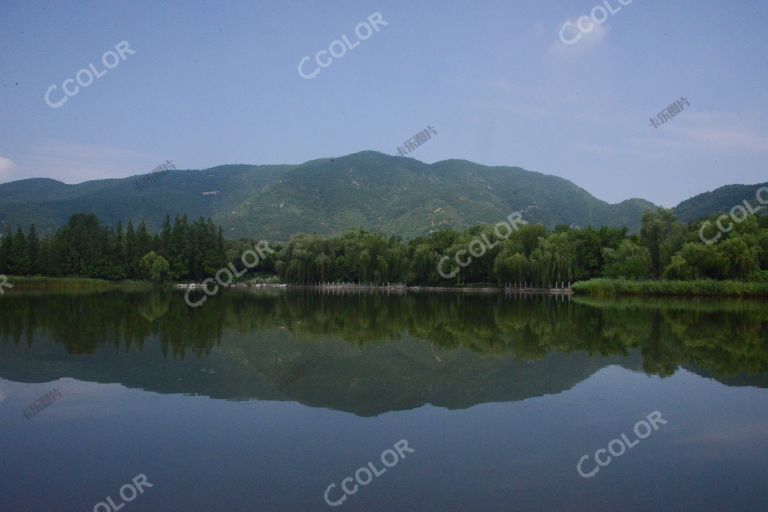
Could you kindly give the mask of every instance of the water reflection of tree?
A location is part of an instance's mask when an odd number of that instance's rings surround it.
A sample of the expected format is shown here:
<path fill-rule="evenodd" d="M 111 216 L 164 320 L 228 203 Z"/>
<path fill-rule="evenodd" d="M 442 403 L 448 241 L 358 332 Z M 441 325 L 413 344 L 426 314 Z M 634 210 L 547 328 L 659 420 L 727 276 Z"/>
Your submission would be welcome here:
<path fill-rule="evenodd" d="M 116 351 L 142 350 L 144 343 L 150 338 L 159 338 L 164 353 L 183 357 L 187 350 L 201 356 L 209 353 L 212 347 L 219 342 L 223 323 L 212 314 L 224 304 L 213 305 L 208 314 L 199 315 L 185 305 L 172 300 L 172 294 L 159 292 L 126 292 L 113 291 L 93 294 L 77 294 L 34 295 L 7 297 L 0 302 L 0 344 L 18 344 L 23 335 L 30 344 L 32 340 L 51 340 L 64 345 L 71 354 L 92 354 L 100 346 L 112 344 Z"/>
<path fill-rule="evenodd" d="M 631 349 L 640 349 L 645 372 L 665 376 L 673 374 L 680 365 L 700 367 L 720 377 L 768 372 L 768 309 L 762 304 L 675 302 L 632 302 L 586 303 L 566 302 L 549 297 L 507 298 L 502 296 L 424 295 L 377 295 L 325 296 L 313 293 L 257 294 L 225 293 L 208 301 L 203 308 L 187 308 L 180 294 L 169 292 L 109 292 L 81 295 L 53 295 L 5 296 L 0 302 L 0 343 L 14 345 L 52 340 L 65 346 L 71 354 L 93 354 L 100 346 L 113 345 L 116 351 L 142 350 L 147 340 L 158 339 L 164 355 L 183 358 L 188 352 L 203 358 L 218 344 L 225 329 L 245 333 L 282 328 L 301 340 L 339 339 L 358 345 L 387 342 L 408 335 L 444 348 L 462 348 L 491 356 L 511 354 L 522 360 L 538 360 L 550 353 L 582 351 L 595 355 L 627 355 Z"/>

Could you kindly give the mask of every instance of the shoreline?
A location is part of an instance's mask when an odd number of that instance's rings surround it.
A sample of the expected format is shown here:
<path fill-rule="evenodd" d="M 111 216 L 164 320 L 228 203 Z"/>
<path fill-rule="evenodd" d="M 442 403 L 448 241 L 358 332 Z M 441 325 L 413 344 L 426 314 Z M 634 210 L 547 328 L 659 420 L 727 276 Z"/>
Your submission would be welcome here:
<path fill-rule="evenodd" d="M 547 288 L 481 285 L 473 286 L 445 286 L 390 284 L 384 285 L 345 283 L 296 284 L 282 283 L 233 283 L 223 289 L 255 290 L 312 290 L 330 294 L 344 294 L 373 292 L 390 294 L 425 293 L 532 295 L 603 297 L 669 297 L 688 298 L 707 297 L 768 298 L 768 282 L 715 281 L 711 280 L 685 281 L 652 280 L 634 281 L 615 279 L 593 279 L 574 283 L 570 286 Z M 203 283 L 178 283 L 170 282 L 157 285 L 147 281 L 113 281 L 102 279 L 73 277 L 7 276 L 11 287 L 5 293 L 12 292 L 13 287 L 22 290 L 133 289 L 162 288 L 182 290 L 202 290 Z"/>
<path fill-rule="evenodd" d="M 241 289 L 246 290 L 257 289 L 313 290 L 334 293 L 384 292 L 393 293 L 425 292 L 430 293 L 477 293 L 492 294 L 496 293 L 515 294 L 529 294 L 570 295 L 574 292 L 569 288 L 522 288 L 482 286 L 447 287 L 414 285 L 410 286 L 399 284 L 395 285 L 333 284 L 334 283 L 308 285 L 283 283 L 279 284 L 252 284 L 241 283 L 224 287 L 226 289 Z M 190 289 L 200 289 L 204 286 L 200 283 L 176 283 L 175 288 L 183 290 Z"/>
<path fill-rule="evenodd" d="M 123 288 L 153 287 L 152 283 L 148 281 L 128 280 L 110 280 L 97 278 L 75 277 L 66 277 L 30 276 L 22 276 L 6 275 L 8 282 L 15 287 L 27 288 L 44 287 L 69 286 L 75 287 L 80 286 Z"/>
<path fill-rule="evenodd" d="M 575 294 L 580 296 L 603 297 L 633 296 L 640 297 L 675 297 L 686 298 L 709 297 L 762 298 L 768 297 L 768 282 L 755 282 L 700 280 L 685 281 L 655 280 L 632 281 L 617 279 L 593 279 L 574 283 L 573 288 Z"/>

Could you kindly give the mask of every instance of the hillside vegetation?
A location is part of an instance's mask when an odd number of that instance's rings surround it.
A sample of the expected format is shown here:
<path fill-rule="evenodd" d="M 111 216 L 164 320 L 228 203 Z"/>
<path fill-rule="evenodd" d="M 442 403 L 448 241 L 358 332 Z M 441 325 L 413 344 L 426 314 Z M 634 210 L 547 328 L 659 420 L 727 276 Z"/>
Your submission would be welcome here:
<path fill-rule="evenodd" d="M 246 237 L 285 240 L 298 233 L 335 235 L 358 228 L 411 238 L 442 228 L 464 229 L 481 224 L 498 222 L 519 210 L 529 222 L 543 224 L 551 228 L 559 224 L 638 228 L 643 213 L 654 208 L 650 202 L 635 199 L 612 205 L 598 199 L 568 180 L 512 167 L 489 167 L 462 160 L 448 160 L 429 165 L 413 159 L 367 151 L 339 158 L 314 160 L 300 165 L 255 166 L 251 165 L 227 165 L 199 171 L 171 171 L 142 191 L 134 187 L 141 177 L 92 181 L 70 186 L 50 179 L 31 179 L 0 185 L 0 223 L 13 226 L 36 224 L 39 233 L 47 234 L 64 225 L 72 214 L 83 212 L 94 213 L 104 223 L 111 226 L 131 220 L 137 225 L 144 221 L 150 230 L 159 230 L 166 215 L 210 218 L 223 228 L 226 239 Z"/>
<path fill-rule="evenodd" d="M 706 217 L 729 212 L 735 206 L 742 205 L 745 200 L 754 208 L 761 206 L 756 197 L 757 190 L 763 187 L 768 187 L 768 182 L 752 185 L 728 185 L 709 192 L 702 193 L 682 202 L 672 210 L 680 220 L 687 222 L 693 222 Z"/>

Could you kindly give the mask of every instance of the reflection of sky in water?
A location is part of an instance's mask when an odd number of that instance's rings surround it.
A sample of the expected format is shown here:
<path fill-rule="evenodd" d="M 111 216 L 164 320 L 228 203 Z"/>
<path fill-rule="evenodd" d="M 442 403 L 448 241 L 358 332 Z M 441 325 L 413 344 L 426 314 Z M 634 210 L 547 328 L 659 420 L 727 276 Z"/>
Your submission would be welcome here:
<path fill-rule="evenodd" d="M 416 452 L 347 501 L 344 510 L 618 510 L 681 510 L 766 510 L 768 496 L 764 485 L 768 396 L 764 389 L 728 386 L 683 370 L 668 378 L 652 377 L 611 365 L 563 392 L 513 402 L 480 404 L 464 409 L 450 410 L 429 405 L 366 418 L 349 413 L 279 401 L 231 401 L 176 394 L 160 394 L 113 384 L 86 383 L 70 378 L 30 385 L 0 380 L 9 397 L 0 412 L 5 434 L 0 440 L 0 451 L 14 466 L 0 484 L 4 501 L 25 506 L 8 510 L 63 510 L 86 510 L 141 472 L 156 486 L 132 505 L 137 510 L 328 510 L 321 497 L 326 486 L 353 473 L 399 439 L 406 439 Z M 631 429 L 636 422 L 657 409 L 669 423 L 587 481 L 576 474 L 576 462 Z M 64 397 L 28 422 L 19 414 L 19 409 L 56 386 Z M 46 481 L 46 493 L 38 493 L 37 481 Z"/>
<path fill-rule="evenodd" d="M 653 308 L 626 310 L 539 301 L 510 302 L 499 298 L 423 297 L 405 298 L 349 297 L 344 299 L 297 296 L 258 297 L 223 295 L 192 316 L 174 297 L 106 296 L 76 298 L 19 298 L 4 332 L 15 335 L 32 325 L 32 344 L 23 343 L 28 333 L 0 346 L 0 397 L 1 511 L 87 510 L 143 472 L 155 486 L 130 506 L 130 510 L 328 511 L 322 493 L 402 439 L 417 451 L 345 502 L 343 510 L 389 511 L 412 510 L 469 511 L 528 510 L 767 510 L 768 397 L 766 375 L 709 378 L 714 369 L 766 368 L 766 351 L 759 345 L 766 319 L 754 308 L 723 314 L 672 309 L 661 315 Z M 582 455 L 591 456 L 657 409 L 668 423 L 589 479 L 580 478 L 575 468 Z M 21 412 L 56 387 L 62 396 L 29 420 Z M 89 331 L 73 330 L 72 310 L 95 327 Z M 32 311 L 63 311 L 67 314 L 23 316 Z M 727 381 L 765 387 L 728 386 Z M 714 342 L 727 334 L 728 345 Z"/>

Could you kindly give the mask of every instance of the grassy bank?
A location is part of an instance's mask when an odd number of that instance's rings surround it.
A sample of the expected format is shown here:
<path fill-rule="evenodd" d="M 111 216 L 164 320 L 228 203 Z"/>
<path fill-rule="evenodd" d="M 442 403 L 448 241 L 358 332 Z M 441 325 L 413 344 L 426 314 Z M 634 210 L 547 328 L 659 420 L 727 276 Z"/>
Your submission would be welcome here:
<path fill-rule="evenodd" d="M 132 281 L 128 280 L 120 281 L 113 281 L 89 278 L 67 277 L 60 278 L 54 277 L 34 276 L 30 277 L 8 276 L 8 283 L 13 285 L 12 290 L 21 291 L 97 291 L 115 289 L 133 289 L 148 288 L 152 286 L 151 283 L 140 281 Z"/>
<path fill-rule="evenodd" d="M 632 295 L 599 297 L 590 295 L 577 295 L 572 298 L 573 303 L 596 308 L 623 311 L 652 310 L 677 311 L 689 311 L 705 313 L 748 313 L 759 318 L 768 318 L 768 297 L 756 296 L 750 296 L 746 301 L 744 297 L 730 296 L 686 296 L 658 295 L 654 296 Z"/>
<path fill-rule="evenodd" d="M 701 296 L 744 297 L 768 297 L 768 283 L 757 282 L 722 281 L 706 280 L 684 281 L 658 280 L 639 281 L 604 279 L 595 279 L 587 281 L 573 283 L 572 288 L 575 293 L 598 297 L 628 295 L 668 296 Z"/>

